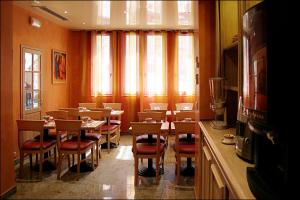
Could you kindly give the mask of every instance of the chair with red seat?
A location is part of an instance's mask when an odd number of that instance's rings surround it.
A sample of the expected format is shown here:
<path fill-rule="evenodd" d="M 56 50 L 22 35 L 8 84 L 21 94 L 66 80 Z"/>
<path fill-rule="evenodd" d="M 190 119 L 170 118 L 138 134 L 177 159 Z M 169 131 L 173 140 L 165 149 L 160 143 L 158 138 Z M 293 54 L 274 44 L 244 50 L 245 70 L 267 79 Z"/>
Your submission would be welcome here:
<path fill-rule="evenodd" d="M 93 160 L 93 147 L 95 143 L 94 141 L 85 139 L 81 140 L 81 127 L 82 121 L 80 120 L 55 120 L 56 127 L 57 133 L 58 157 L 58 162 L 57 179 L 60 179 L 61 170 L 63 157 L 66 156 L 77 154 L 77 180 L 79 180 L 80 168 L 80 163 L 87 159 L 81 159 L 81 154 L 83 154 L 90 150 L 91 150 L 92 169 L 94 167 Z M 70 135 L 76 137 L 76 140 L 72 139 L 68 139 L 64 141 L 61 141 L 60 138 L 59 133 L 61 132 L 63 131 L 67 132 L 68 136 Z"/>
<path fill-rule="evenodd" d="M 161 159 L 164 155 L 165 148 L 163 143 L 161 143 L 159 139 L 156 139 L 155 143 L 137 143 L 137 137 L 140 135 L 144 135 L 146 134 L 151 136 L 156 135 L 156 138 L 160 138 L 161 132 L 161 122 L 155 123 L 132 122 L 131 122 L 132 131 L 133 139 L 133 145 L 132 150 L 134 158 L 134 173 L 135 177 L 134 182 L 135 187 L 138 183 L 138 164 L 139 158 L 157 159 L 156 160 L 156 183 L 158 184 L 160 176 L 160 166 L 162 163 L 162 159 Z"/>
<path fill-rule="evenodd" d="M 23 170 L 24 160 L 25 156 L 28 155 L 30 156 L 30 167 L 32 164 L 32 160 L 31 158 L 32 154 L 40 154 L 39 167 L 39 178 L 42 178 L 42 169 L 43 163 L 45 159 L 44 157 L 44 153 L 46 153 L 53 149 L 55 153 L 56 144 L 56 140 L 50 140 L 44 141 L 44 120 L 17 120 L 18 134 L 18 142 L 20 154 L 20 176 L 21 178 L 23 174 Z M 39 139 L 32 139 L 24 140 L 24 137 L 27 132 L 27 134 L 30 132 L 38 132 L 40 136 L 39 135 Z M 56 154 L 54 154 L 54 161 L 56 165 Z M 46 158 L 50 160 L 50 157 Z"/>
<path fill-rule="evenodd" d="M 86 137 L 86 139 L 95 141 L 96 145 L 96 162 L 98 166 L 99 158 L 101 158 L 101 147 L 100 145 L 103 144 L 103 138 L 101 134 L 101 127 L 99 130 L 95 130 L 91 132 L 86 133 L 85 139 Z M 103 111 L 83 111 L 79 113 L 81 119 L 84 117 L 89 117 L 94 120 L 105 120 Z M 98 147 L 100 146 L 100 148 Z"/>
<path fill-rule="evenodd" d="M 179 141 L 179 136 L 183 134 L 194 134 L 195 132 L 195 128 L 196 122 L 194 121 L 176 121 L 174 122 L 175 128 L 175 141 L 174 148 L 176 160 L 176 183 L 179 184 L 180 173 L 181 163 L 181 158 L 184 157 L 191 158 L 189 159 L 195 158 L 195 143 L 187 140 L 185 141 Z"/>
<path fill-rule="evenodd" d="M 94 109 L 91 110 L 95 111 L 102 111 L 106 122 L 106 124 L 101 127 L 101 133 L 106 136 L 107 148 L 109 154 L 110 151 L 110 144 L 113 140 L 117 146 L 118 143 L 119 145 L 120 135 L 120 126 L 116 124 L 111 124 L 111 113 L 112 109 L 110 108 L 98 108 Z"/>
<path fill-rule="evenodd" d="M 176 121 L 195 121 L 197 113 L 196 111 L 189 111 L 183 110 L 185 111 L 180 110 L 182 111 L 176 113 L 175 120 Z M 183 134 L 179 136 L 179 141 L 185 141 L 187 137 L 187 135 L 185 134 Z M 195 134 L 192 134 L 192 141 L 195 142 Z"/>

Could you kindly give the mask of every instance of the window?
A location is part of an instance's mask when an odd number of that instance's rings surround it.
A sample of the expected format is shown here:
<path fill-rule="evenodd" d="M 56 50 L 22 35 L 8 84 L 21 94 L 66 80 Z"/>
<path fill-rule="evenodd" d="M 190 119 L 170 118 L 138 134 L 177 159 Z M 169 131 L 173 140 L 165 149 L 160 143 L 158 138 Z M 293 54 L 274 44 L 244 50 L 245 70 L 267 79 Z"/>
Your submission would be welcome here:
<path fill-rule="evenodd" d="M 98 11 L 97 24 L 104 25 L 109 25 L 110 23 L 110 1 L 98 1 L 97 3 L 98 9 Z"/>
<path fill-rule="evenodd" d="M 178 15 L 178 25 L 193 25 L 193 21 L 192 6 L 192 2 L 190 1 L 177 1 Z"/>
<path fill-rule="evenodd" d="M 93 81 L 93 95 L 97 96 L 98 95 L 111 95 L 112 93 L 112 65 L 110 59 L 110 36 L 106 34 L 101 34 L 96 36 L 96 44 L 95 63 L 93 64 L 93 68 L 92 72 L 93 78 L 92 83 Z"/>
<path fill-rule="evenodd" d="M 147 24 L 150 25 L 158 25 L 162 23 L 162 18 L 161 20 L 162 12 L 162 2 L 160 1 L 148 1 L 146 2 L 147 20 Z"/>
<path fill-rule="evenodd" d="M 135 25 L 139 24 L 139 18 L 140 2 L 138 1 L 126 1 L 126 24 L 129 25 Z"/>
<path fill-rule="evenodd" d="M 193 35 L 188 34 L 190 35 L 178 35 L 178 87 L 178 91 L 180 95 L 194 95 L 194 82 L 195 78 L 194 71 L 194 53 L 193 49 L 194 49 L 193 39 L 194 39 Z"/>
<path fill-rule="evenodd" d="M 127 33 L 126 36 L 126 41 L 125 70 L 125 94 L 130 95 L 135 95 L 137 92 L 137 84 L 138 78 L 137 80 L 138 74 L 138 59 L 139 57 L 137 44 L 138 46 L 138 36 L 134 33 Z"/>
<path fill-rule="evenodd" d="M 147 35 L 147 56 L 146 63 L 147 61 L 145 73 L 146 71 L 146 84 L 145 93 L 150 96 L 155 95 L 162 95 L 166 94 L 165 73 L 165 54 L 164 50 L 165 46 L 163 43 L 163 36 L 161 35 Z"/>

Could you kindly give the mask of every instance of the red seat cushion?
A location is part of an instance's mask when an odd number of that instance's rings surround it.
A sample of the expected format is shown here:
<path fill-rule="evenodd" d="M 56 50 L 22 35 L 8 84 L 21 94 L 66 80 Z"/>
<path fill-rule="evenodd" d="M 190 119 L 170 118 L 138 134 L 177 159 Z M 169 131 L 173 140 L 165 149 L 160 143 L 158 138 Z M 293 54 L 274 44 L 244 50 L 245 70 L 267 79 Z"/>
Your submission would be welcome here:
<path fill-rule="evenodd" d="M 110 120 L 110 124 L 113 125 L 121 125 L 121 121 L 119 120 Z"/>
<path fill-rule="evenodd" d="M 181 142 L 183 143 L 179 143 L 179 145 L 177 145 L 174 143 L 173 147 L 174 151 L 176 151 L 176 147 L 178 147 L 179 151 L 179 153 L 195 154 L 195 143 L 185 143 Z"/>
<path fill-rule="evenodd" d="M 41 145 L 39 140 L 32 139 L 34 140 L 28 140 L 24 142 L 23 143 L 21 147 L 24 150 L 35 150 L 40 149 Z M 44 149 L 48 148 L 56 143 L 56 140 L 45 140 L 47 141 L 43 141 L 42 148 L 43 146 L 43 150 Z"/>
<path fill-rule="evenodd" d="M 118 127 L 118 125 L 113 125 L 107 126 L 109 125 L 103 125 L 101 128 L 101 129 L 103 132 L 116 130 Z"/>
<path fill-rule="evenodd" d="M 139 135 L 138 137 L 137 135 L 136 142 L 139 143 L 155 143 L 157 139 L 157 135 L 153 135 L 153 137 L 151 141 L 148 140 L 148 135 Z M 160 141 L 161 143 L 165 143 L 165 138 L 162 136 L 160 136 Z"/>
<path fill-rule="evenodd" d="M 74 150 L 74 151 L 78 149 L 78 142 L 75 140 L 67 140 L 63 142 L 61 142 L 60 150 Z M 81 141 L 80 142 L 80 150 L 83 150 L 87 148 L 95 142 L 91 140 L 83 140 Z"/>
<path fill-rule="evenodd" d="M 98 133 L 86 133 L 85 135 L 85 139 L 89 140 L 93 140 L 93 141 L 97 140 L 97 141 L 101 139 L 102 137 L 102 135 Z"/>
<path fill-rule="evenodd" d="M 139 143 L 138 143 L 137 146 L 137 154 L 146 154 L 144 155 L 156 154 L 157 150 L 156 144 Z M 164 144 L 160 144 L 160 148 L 159 146 L 160 152 L 163 152 L 164 148 Z"/>

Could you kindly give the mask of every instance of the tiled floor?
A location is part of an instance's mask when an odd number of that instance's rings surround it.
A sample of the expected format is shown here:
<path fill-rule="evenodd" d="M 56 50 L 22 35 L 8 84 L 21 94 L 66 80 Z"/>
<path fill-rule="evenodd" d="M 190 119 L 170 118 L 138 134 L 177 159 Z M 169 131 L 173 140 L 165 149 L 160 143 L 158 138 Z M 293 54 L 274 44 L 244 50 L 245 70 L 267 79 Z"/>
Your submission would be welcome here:
<path fill-rule="evenodd" d="M 120 147 L 114 149 L 108 154 L 106 150 L 103 150 L 99 165 L 94 171 L 86 173 L 82 173 L 79 181 L 75 181 L 75 173 L 68 171 L 65 165 L 62 180 L 56 180 L 56 171 L 46 172 L 42 181 L 34 181 L 37 173 L 33 171 L 31 179 L 28 170 L 23 180 L 18 180 L 17 185 L 17 192 L 13 195 L 9 197 L 12 199 L 97 199 L 151 199 L 155 198 L 160 199 L 194 199 L 194 188 L 193 190 L 194 181 L 194 177 L 182 177 L 180 186 L 175 185 L 175 159 L 173 150 L 169 144 L 165 157 L 165 172 L 161 177 L 159 185 L 155 185 L 155 178 L 150 178 L 140 177 L 140 181 L 139 186 L 134 187 L 134 166 L 131 148 L 132 139 L 130 135 L 126 135 L 121 137 Z M 170 137 L 169 143 L 173 142 L 175 137 Z M 147 160 L 143 160 L 143 165 L 147 165 Z M 29 169 L 28 164 L 25 168 Z"/>

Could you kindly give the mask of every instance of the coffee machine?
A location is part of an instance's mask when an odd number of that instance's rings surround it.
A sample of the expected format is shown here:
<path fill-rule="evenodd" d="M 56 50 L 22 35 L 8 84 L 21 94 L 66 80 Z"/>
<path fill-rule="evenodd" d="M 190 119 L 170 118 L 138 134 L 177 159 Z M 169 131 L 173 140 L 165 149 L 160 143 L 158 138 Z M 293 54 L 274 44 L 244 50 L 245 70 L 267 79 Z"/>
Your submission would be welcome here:
<path fill-rule="evenodd" d="M 242 159 L 250 163 L 254 163 L 254 138 L 252 133 L 247 124 L 247 119 L 242 113 L 242 97 L 239 98 L 238 109 L 236 127 L 236 142 L 235 146 L 236 154 Z"/>

